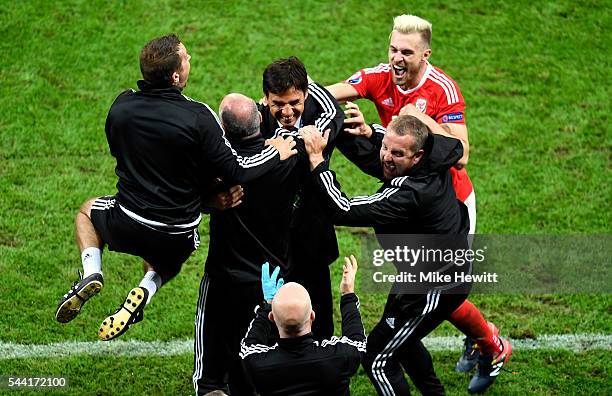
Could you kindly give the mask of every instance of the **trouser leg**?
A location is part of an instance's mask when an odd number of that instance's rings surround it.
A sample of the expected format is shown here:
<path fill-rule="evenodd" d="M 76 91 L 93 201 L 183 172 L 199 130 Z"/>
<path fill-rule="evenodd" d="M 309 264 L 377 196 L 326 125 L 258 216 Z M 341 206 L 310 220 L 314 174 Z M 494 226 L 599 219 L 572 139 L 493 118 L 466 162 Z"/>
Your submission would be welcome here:
<path fill-rule="evenodd" d="M 369 335 L 367 350 L 363 362 L 364 367 L 379 394 L 384 395 L 408 395 L 410 392 L 401 367 L 405 369 L 421 393 L 425 395 L 440 395 L 445 393 L 442 385 L 435 373 L 430 355 L 423 345 L 420 340 L 438 326 L 465 299 L 465 295 L 450 294 L 446 295 L 438 291 L 430 291 L 426 296 L 405 296 L 396 302 L 390 297 L 381 320 Z"/>
<path fill-rule="evenodd" d="M 310 295 L 313 308 L 315 312 L 315 319 L 312 325 L 312 334 L 316 340 L 330 339 L 334 332 L 333 313 L 333 306 L 329 266 L 318 266 L 314 269 L 303 263 L 297 263 L 294 270 L 290 274 L 287 280 L 299 283 L 306 288 Z"/>
<path fill-rule="evenodd" d="M 202 395 L 214 390 L 221 390 L 228 393 L 229 353 L 228 349 L 226 321 L 225 302 L 223 298 L 223 286 L 215 284 L 206 273 L 201 282 L 195 321 L 194 360 L 194 372 L 192 378 L 196 395 Z"/>
<path fill-rule="evenodd" d="M 424 395 L 445 395 L 444 388 L 435 372 L 431 356 L 429 352 L 420 340 L 403 346 L 402 350 L 398 354 L 401 365 L 409 376 L 417 389 Z"/>
<path fill-rule="evenodd" d="M 409 385 L 406 380 L 398 359 L 390 349 L 397 335 L 397 329 L 391 328 L 385 320 L 381 320 L 368 335 L 367 346 L 366 352 L 362 360 L 362 364 L 367 374 L 379 395 L 410 395 Z"/>
<path fill-rule="evenodd" d="M 232 342 L 229 348 L 230 355 L 229 380 L 229 387 L 230 395 L 246 396 L 255 395 L 255 389 L 250 379 L 243 368 L 242 361 L 239 356 L 241 340 L 245 337 L 248 327 L 254 316 L 254 309 L 263 299 L 263 294 L 259 283 L 253 284 L 241 284 L 231 300 L 231 311 L 234 313 L 230 319 L 232 324 Z"/>

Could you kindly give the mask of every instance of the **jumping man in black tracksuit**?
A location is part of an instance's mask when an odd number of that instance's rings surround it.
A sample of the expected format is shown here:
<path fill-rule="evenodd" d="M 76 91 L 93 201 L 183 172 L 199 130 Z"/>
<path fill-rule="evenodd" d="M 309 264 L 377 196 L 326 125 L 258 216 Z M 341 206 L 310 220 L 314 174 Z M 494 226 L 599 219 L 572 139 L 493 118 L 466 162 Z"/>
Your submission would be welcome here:
<path fill-rule="evenodd" d="M 128 90 L 119 95 L 109 110 L 105 129 L 110 151 L 117 161 L 115 171 L 118 177 L 116 195 L 89 199 L 83 204 L 76 218 L 77 242 L 82 253 L 83 275 L 60 300 L 55 315 L 58 321 L 64 323 L 75 319 L 86 301 L 103 288 L 101 252 L 105 244 L 111 250 L 127 253 L 143 259 L 146 274 L 138 287 L 133 288 L 117 311 L 103 321 L 97 335 L 103 340 L 111 340 L 121 335 L 133 324 L 142 319 L 144 307 L 159 288 L 179 272 L 182 264 L 199 245 L 197 229 L 200 219 L 201 189 L 218 175 L 237 183 L 246 182 L 265 174 L 290 152 L 282 139 L 248 157 L 238 157 L 226 139 L 215 114 L 207 105 L 188 98 L 182 94 L 190 72 L 189 54 L 176 35 L 169 35 L 152 40 L 144 47 L 140 56 L 140 65 L 144 80 L 138 81 L 139 91 Z"/>

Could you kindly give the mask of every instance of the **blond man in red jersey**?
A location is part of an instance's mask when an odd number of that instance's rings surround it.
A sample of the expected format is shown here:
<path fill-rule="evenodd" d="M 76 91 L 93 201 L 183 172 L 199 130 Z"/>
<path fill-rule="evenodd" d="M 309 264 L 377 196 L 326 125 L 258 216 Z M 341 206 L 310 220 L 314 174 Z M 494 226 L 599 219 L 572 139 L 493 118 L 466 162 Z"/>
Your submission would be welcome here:
<path fill-rule="evenodd" d="M 398 115 L 412 115 L 424 122 L 433 133 L 453 137 L 463 141 L 464 154 L 451 171 L 456 197 L 467 206 L 470 219 L 470 235 L 474 235 L 476 224 L 476 210 L 474 189 L 465 168 L 469 158 L 468 132 L 465 120 L 465 101 L 456 82 L 440 69 L 430 64 L 432 28 L 431 23 L 419 17 L 411 15 L 400 15 L 395 18 L 388 50 L 388 63 L 382 63 L 374 67 L 361 69 L 345 81 L 326 87 L 339 102 L 347 102 L 346 132 L 364 136 L 379 142 L 383 139 L 374 135 L 384 133 L 384 129 L 376 125 L 366 126 L 358 106 L 351 102 L 364 97 L 372 101 L 376 107 L 383 127 L 385 127 Z M 451 316 L 449 321 L 466 335 L 465 350 L 456 367 L 457 371 L 471 371 L 479 362 L 479 370 L 467 388 L 471 392 L 483 391 L 494 382 L 499 371 L 495 369 L 496 358 L 510 354 L 511 347 L 507 341 L 499 338 L 497 328 L 491 323 L 487 323 L 478 309 L 467 299 Z"/>

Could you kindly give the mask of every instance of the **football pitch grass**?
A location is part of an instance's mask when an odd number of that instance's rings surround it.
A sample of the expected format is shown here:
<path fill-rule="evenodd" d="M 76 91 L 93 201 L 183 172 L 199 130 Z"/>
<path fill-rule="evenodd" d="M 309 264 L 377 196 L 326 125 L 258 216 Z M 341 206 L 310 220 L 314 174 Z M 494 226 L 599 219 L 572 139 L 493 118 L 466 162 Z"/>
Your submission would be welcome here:
<path fill-rule="evenodd" d="M 297 55 L 303 60 L 312 78 L 326 85 L 339 81 L 361 68 L 386 62 L 387 39 L 393 16 L 403 13 L 419 14 L 433 22 L 432 61 L 457 81 L 466 100 L 471 153 L 468 169 L 477 193 L 478 233 L 524 235 L 610 234 L 611 217 L 610 158 L 612 142 L 609 125 L 610 99 L 610 15 L 608 2 L 429 2 L 425 3 L 340 1 L 264 2 L 77 1 L 63 2 L 4 2 L 0 10 L 0 27 L 4 38 L 0 43 L 0 195 L 0 343 L 39 345 L 96 341 L 99 322 L 122 301 L 127 291 L 141 280 L 139 259 L 115 253 L 104 253 L 105 288 L 71 324 L 61 325 L 52 318 L 58 298 L 66 292 L 80 267 L 72 223 L 77 209 L 87 197 L 114 193 L 116 177 L 104 134 L 105 115 L 116 95 L 139 79 L 138 54 L 146 40 L 176 31 L 192 55 L 190 80 L 185 94 L 216 108 L 224 95 L 235 90 L 259 99 L 263 67 L 276 58 Z M 535 341 L 544 335 L 600 334 L 606 338 L 596 349 L 571 351 L 549 346 L 533 350 L 517 348 L 508 367 L 514 374 L 503 372 L 489 394 L 612 394 L 611 362 L 612 300 L 609 294 L 473 295 L 469 298 L 510 338 Z M 192 354 L 184 352 L 162 356 L 85 355 L 0 359 L 0 376 L 64 376 L 70 386 L 60 394 L 191 394 Z M 198 287 L 206 255 L 208 219 L 200 227 L 203 242 L 178 277 L 160 291 L 145 312 L 145 319 L 123 336 L 120 341 L 171 342 L 191 340 Z M 453 372 L 459 349 L 432 352 L 437 371 L 449 394 L 465 394 L 469 376 Z M 332 165 L 348 195 L 372 193 L 378 185 L 335 153 Z M 385 297 L 358 291 L 367 332 L 380 317 Z M 360 237 L 370 230 L 338 227 L 340 254 L 360 254 Z M 353 395 L 370 395 L 375 392 L 361 369 L 350 385 Z M 446 323 L 432 334 L 437 337 L 459 335 Z M 372 106 L 362 101 L 367 120 L 378 120 Z M 333 285 L 339 284 L 340 260 L 332 265 Z"/>

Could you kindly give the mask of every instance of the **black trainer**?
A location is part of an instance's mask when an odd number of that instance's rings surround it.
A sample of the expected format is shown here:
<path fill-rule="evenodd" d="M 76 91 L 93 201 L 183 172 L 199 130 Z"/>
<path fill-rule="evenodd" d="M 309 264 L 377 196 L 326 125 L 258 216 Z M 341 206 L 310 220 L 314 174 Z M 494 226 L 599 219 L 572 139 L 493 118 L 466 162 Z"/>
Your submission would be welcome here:
<path fill-rule="evenodd" d="M 478 361 L 478 369 L 476 373 L 472 378 L 467 389 L 469 393 L 484 393 L 495 381 L 512 354 L 512 347 L 509 341 L 500 337 L 502 348 L 501 352 L 497 356 L 493 357 L 492 355 L 487 356 L 481 355 Z"/>
<path fill-rule="evenodd" d="M 56 320 L 61 323 L 66 323 L 74 319 L 79 314 L 81 309 L 85 302 L 95 295 L 98 294 L 103 287 L 103 277 L 101 273 L 95 273 L 85 278 L 79 270 L 79 280 L 74 282 L 71 288 L 60 300 L 57 307 L 55 315 Z"/>
<path fill-rule="evenodd" d="M 477 344 L 476 340 L 467 336 L 464 340 L 464 351 L 458 362 L 457 362 L 455 370 L 458 372 L 468 372 L 472 370 L 476 365 L 478 363 L 478 359 L 481 355 L 481 351 Z M 487 324 L 495 336 L 498 337 L 500 332 L 498 328 L 491 322 L 487 322 Z"/>
<path fill-rule="evenodd" d="M 477 365 L 480 354 L 480 350 L 477 345 L 475 340 L 467 336 L 464 340 L 464 349 L 463 353 L 456 364 L 455 371 L 460 372 L 468 372 L 472 370 Z"/>
<path fill-rule="evenodd" d="M 100 326 L 98 335 L 101 340 L 108 341 L 118 337 L 127 331 L 131 325 L 140 322 L 143 318 L 143 312 L 148 296 L 148 290 L 141 287 L 136 287 L 129 292 L 125 300 L 115 313 L 107 317 Z"/>

